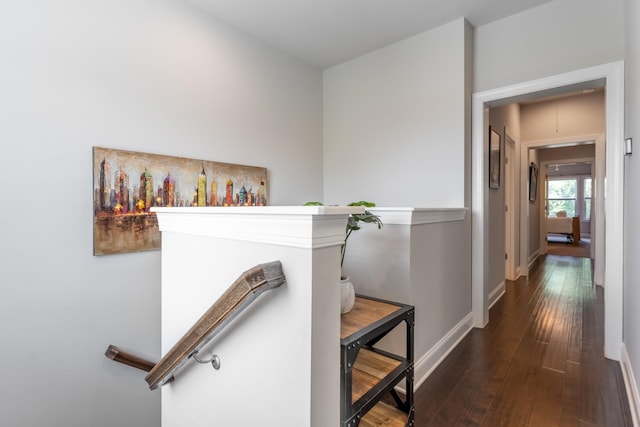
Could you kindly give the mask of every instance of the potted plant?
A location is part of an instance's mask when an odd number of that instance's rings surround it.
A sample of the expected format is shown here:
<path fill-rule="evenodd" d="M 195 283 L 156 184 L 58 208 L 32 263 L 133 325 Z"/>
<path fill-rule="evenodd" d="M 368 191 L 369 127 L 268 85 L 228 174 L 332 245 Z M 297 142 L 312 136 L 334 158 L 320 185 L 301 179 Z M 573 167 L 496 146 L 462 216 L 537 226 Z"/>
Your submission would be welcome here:
<path fill-rule="evenodd" d="M 377 225 L 379 230 L 383 225 L 379 216 L 369 212 L 366 208 L 370 208 L 375 207 L 375 203 L 365 201 L 351 202 L 346 206 L 361 206 L 365 207 L 364 213 L 360 214 L 351 214 L 349 215 L 346 227 L 345 241 L 341 247 L 341 310 L 341 314 L 349 312 L 353 307 L 355 300 L 355 293 L 352 282 L 349 277 L 345 275 L 342 269 L 346 252 L 347 242 L 351 234 L 361 228 L 361 223 L 373 223 Z M 324 204 L 319 202 L 306 202 L 305 206 L 320 206 Z"/>

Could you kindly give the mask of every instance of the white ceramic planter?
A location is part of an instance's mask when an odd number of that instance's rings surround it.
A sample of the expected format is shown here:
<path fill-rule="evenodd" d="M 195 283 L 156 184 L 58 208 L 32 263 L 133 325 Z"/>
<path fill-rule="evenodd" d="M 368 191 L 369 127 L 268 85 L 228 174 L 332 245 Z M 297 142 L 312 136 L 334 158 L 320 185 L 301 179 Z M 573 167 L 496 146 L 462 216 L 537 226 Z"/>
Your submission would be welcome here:
<path fill-rule="evenodd" d="M 355 291 L 352 283 L 349 276 L 340 280 L 340 292 L 341 310 L 341 314 L 348 313 L 353 308 L 355 301 Z"/>

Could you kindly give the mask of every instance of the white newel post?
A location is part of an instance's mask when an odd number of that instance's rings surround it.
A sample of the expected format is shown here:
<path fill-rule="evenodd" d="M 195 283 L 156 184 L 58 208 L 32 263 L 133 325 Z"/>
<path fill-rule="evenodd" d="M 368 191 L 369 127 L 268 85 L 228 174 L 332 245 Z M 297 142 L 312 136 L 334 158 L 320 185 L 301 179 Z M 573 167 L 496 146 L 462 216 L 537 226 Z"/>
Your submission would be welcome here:
<path fill-rule="evenodd" d="M 272 207 L 233 208 L 156 208 L 162 237 L 162 355 L 166 353 L 192 325 L 243 272 L 258 264 L 280 260 L 286 277 L 286 284 L 263 294 L 200 352 L 202 359 L 214 353 L 220 357 L 221 369 L 189 361 L 172 382 L 162 387 L 162 427 L 200 426 L 241 427 L 326 427 L 339 425 L 339 345 L 340 311 L 339 302 L 340 246 L 343 242 L 348 213 L 361 213 L 363 208 L 310 206 L 300 207 Z"/>

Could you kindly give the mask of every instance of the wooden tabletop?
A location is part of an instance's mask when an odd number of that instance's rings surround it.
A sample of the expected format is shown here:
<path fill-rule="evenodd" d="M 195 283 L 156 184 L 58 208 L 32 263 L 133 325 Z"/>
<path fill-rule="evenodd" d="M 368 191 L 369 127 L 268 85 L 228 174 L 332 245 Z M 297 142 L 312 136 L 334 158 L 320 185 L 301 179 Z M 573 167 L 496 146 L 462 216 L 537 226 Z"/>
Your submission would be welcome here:
<path fill-rule="evenodd" d="M 401 309 L 402 306 L 387 302 L 357 296 L 353 309 L 348 313 L 341 315 L 341 340 L 384 318 Z"/>

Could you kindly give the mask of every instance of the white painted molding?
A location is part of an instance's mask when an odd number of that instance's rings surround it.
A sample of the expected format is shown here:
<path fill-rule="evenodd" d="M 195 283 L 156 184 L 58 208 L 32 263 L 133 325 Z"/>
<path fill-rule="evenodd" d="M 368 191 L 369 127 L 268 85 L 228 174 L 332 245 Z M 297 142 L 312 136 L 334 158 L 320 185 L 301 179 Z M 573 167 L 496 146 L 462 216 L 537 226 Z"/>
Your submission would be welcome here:
<path fill-rule="evenodd" d="M 606 253 L 604 269 L 605 309 L 605 356 L 614 360 L 619 360 L 623 341 L 623 319 L 624 245 L 624 158 L 624 62 L 618 62 L 608 73 L 605 97 L 607 117 L 606 128 L 605 168 L 606 172 L 605 185 L 605 240 L 604 245 Z"/>
<path fill-rule="evenodd" d="M 264 207 L 192 207 L 180 208 L 160 207 L 151 209 L 157 214 L 159 227 L 162 232 L 171 232 L 278 245 L 312 249 L 344 244 L 346 216 L 353 213 L 364 213 L 363 207 L 330 206 L 266 206 Z"/>
<path fill-rule="evenodd" d="M 640 396 L 630 360 L 624 343 L 623 342 L 621 352 L 621 368 L 623 376 L 633 422 L 633 426 L 636 427 L 640 425 L 640 414 L 637 412 L 640 407 Z"/>
<path fill-rule="evenodd" d="M 414 364 L 414 375 L 416 379 L 414 383 L 414 390 L 417 390 L 421 385 L 441 363 L 458 344 L 462 341 L 473 328 L 473 316 L 470 312 L 453 328 L 442 338 L 426 353 L 417 360 Z"/>
<path fill-rule="evenodd" d="M 538 249 L 531 254 L 530 255 L 528 259 L 528 268 L 529 270 L 533 267 L 532 266 L 540 255 L 540 253 Z"/>
<path fill-rule="evenodd" d="M 374 208 L 367 208 L 367 210 L 381 217 L 384 224 L 405 225 L 412 225 L 438 223 L 464 220 L 469 209 L 467 208 L 425 208 L 403 207 L 376 207 Z"/>
<path fill-rule="evenodd" d="M 506 291 L 506 286 L 505 281 L 502 281 L 489 295 L 489 308 L 493 307 L 500 299 L 505 293 Z"/>

